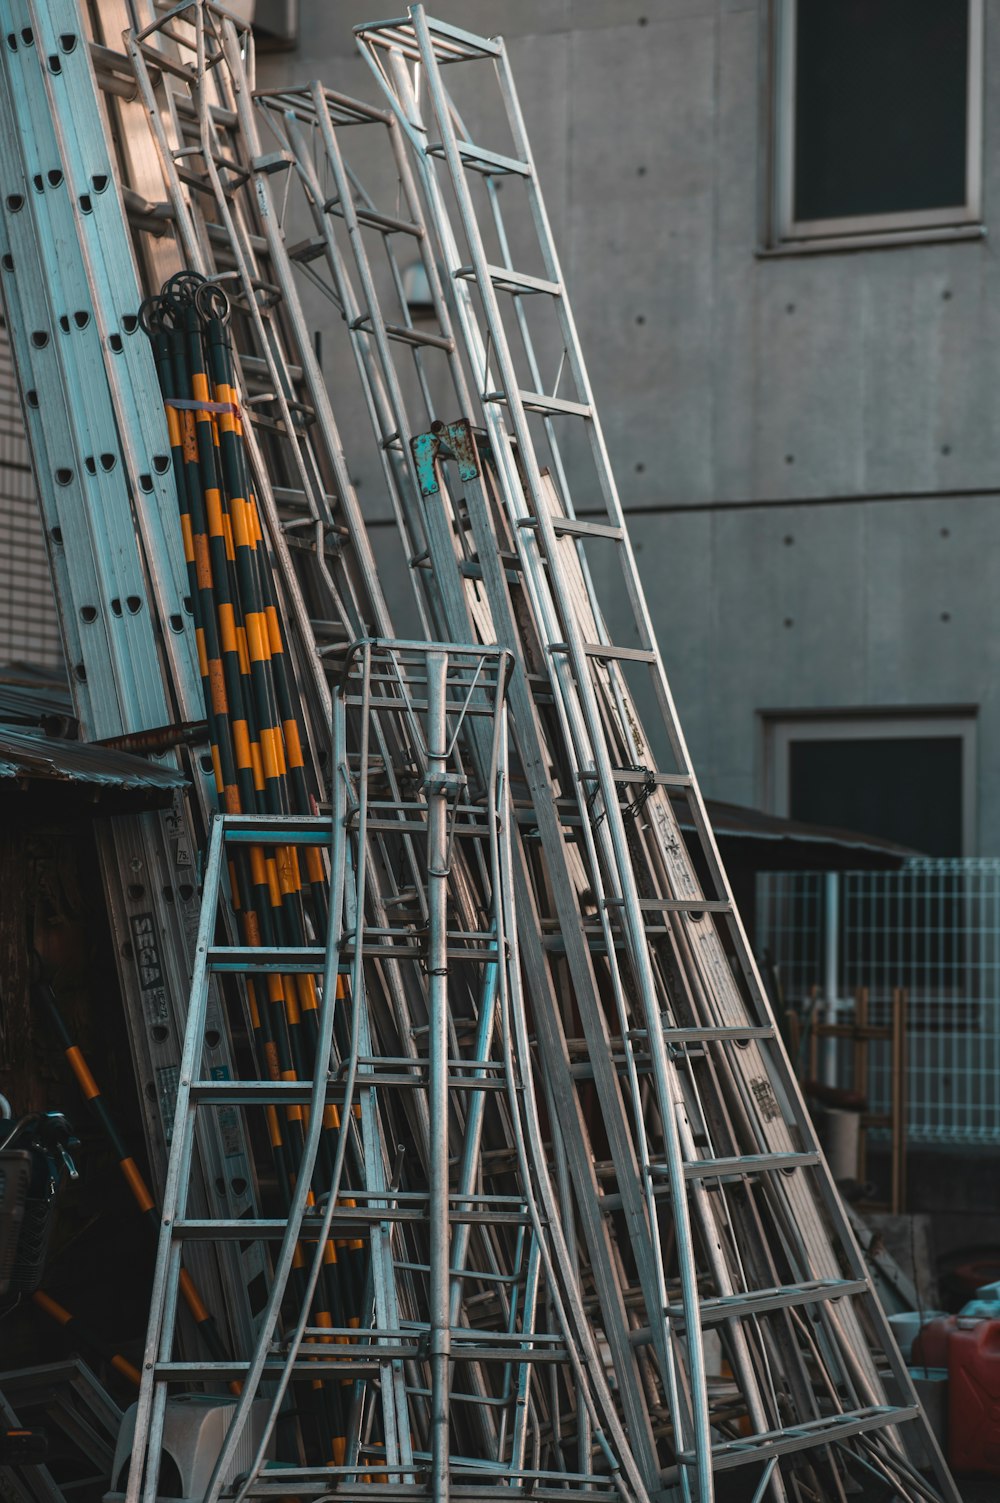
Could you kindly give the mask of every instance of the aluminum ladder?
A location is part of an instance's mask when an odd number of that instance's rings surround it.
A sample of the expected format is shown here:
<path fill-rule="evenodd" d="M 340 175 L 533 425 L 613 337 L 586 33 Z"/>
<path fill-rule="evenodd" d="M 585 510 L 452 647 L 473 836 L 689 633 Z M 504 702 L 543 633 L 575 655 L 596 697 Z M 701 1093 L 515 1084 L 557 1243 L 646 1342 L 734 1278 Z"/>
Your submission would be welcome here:
<path fill-rule="evenodd" d="M 74 0 L 45 5 L 11 0 L 2 13 L 3 41 L 0 87 L 8 124 L 0 154 L 6 190 L 0 208 L 0 261 L 5 302 L 76 711 L 85 738 L 146 747 L 176 763 L 176 729 L 200 720 L 197 663 L 179 536 L 164 524 L 170 481 L 165 425 L 154 398 L 155 374 L 136 319 L 139 291 L 131 246 L 107 141 L 85 25 Z M 162 1189 L 188 978 L 197 920 L 196 863 L 198 804 L 165 813 L 100 821 L 95 826 L 124 996 L 136 998 L 127 1015 L 155 1194 Z M 246 1146 L 217 1139 L 203 1142 L 197 1195 L 220 1194 L 237 1214 L 249 1205 Z M 225 1274 L 195 1257 L 197 1281 L 207 1301 L 191 1300 L 195 1316 L 207 1333 L 213 1316 L 222 1329 L 252 1325 L 244 1301 L 229 1295 L 238 1283 L 236 1251 L 228 1251 Z M 216 1069 L 228 1069 L 224 1030 L 217 1028 Z M 205 792 L 205 774 L 196 757 L 190 765 L 197 794 Z M 147 1212 L 149 1193 L 142 1185 L 137 1194 Z"/>
<path fill-rule="evenodd" d="M 206 1498 L 217 1497 L 259 1391 L 268 1398 L 270 1419 L 236 1497 L 328 1492 L 361 1497 L 380 1484 L 395 1496 L 440 1499 L 465 1490 L 499 1496 L 528 1485 L 547 1498 L 567 1477 L 531 1462 L 539 1426 L 554 1422 L 543 1374 L 587 1346 L 587 1329 L 542 1147 L 520 973 L 508 844 L 511 830 L 504 698 L 511 659 L 496 648 L 369 639 L 351 647 L 335 701 L 335 765 L 332 817 L 266 819 L 220 816 L 214 827 L 173 1147 L 135 1444 L 135 1456 L 148 1458 L 143 1497 L 156 1497 L 160 1436 L 169 1384 L 237 1378 L 244 1387 Z M 201 1072 L 208 977 L 213 970 L 250 975 L 322 968 L 318 1057 L 331 1060 L 310 1082 L 212 1080 Z M 193 1220 L 185 1209 L 188 1168 L 200 1112 L 263 1109 L 270 1121 L 268 1153 L 276 1150 L 275 1115 L 307 1120 L 294 1167 L 295 1199 L 280 1219 Z M 331 925 L 325 944 L 302 949 L 221 945 L 214 938 L 220 906 L 226 906 L 226 864 L 242 846 L 315 842 L 322 837 L 330 845 Z M 269 1240 L 276 1249 L 268 1307 L 256 1347 L 231 1365 L 178 1360 L 175 1350 L 176 1265 L 187 1239 Z M 426 922 L 384 925 L 371 905 L 370 866 L 388 856 L 395 865 L 408 850 L 426 884 Z M 362 1248 L 350 1321 L 315 1320 L 317 1286 L 346 1237 Z M 395 722 L 414 759 L 405 798 L 387 789 L 373 731 Z M 331 1456 L 316 1456 L 302 1394 L 331 1386 L 342 1429 Z M 305 1464 L 267 1468 L 267 1437 L 293 1396 Z M 383 1049 L 385 1001 L 394 996 L 422 1042 L 417 1059 Z M 472 930 L 457 924 L 449 889 L 473 871 L 481 918 Z M 596 1471 L 574 1479 L 595 1496 L 611 1495 L 612 1480 Z M 335 1149 L 324 1163 L 321 1138 L 333 1112 Z M 144 1488 L 138 1464 L 130 1477 L 130 1499 Z M 474 858 L 464 874 L 456 858 L 463 848 Z M 425 1113 L 430 1132 L 425 1146 L 416 1123 Z"/>

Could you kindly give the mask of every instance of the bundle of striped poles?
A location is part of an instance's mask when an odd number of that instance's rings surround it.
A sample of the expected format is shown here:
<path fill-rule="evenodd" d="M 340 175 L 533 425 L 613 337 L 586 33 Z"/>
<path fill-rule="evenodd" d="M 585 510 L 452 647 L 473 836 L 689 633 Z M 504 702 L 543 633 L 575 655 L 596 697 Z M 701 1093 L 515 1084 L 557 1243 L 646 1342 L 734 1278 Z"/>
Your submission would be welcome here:
<path fill-rule="evenodd" d="M 191 271 L 177 273 L 140 311 L 140 322 L 151 340 L 167 419 L 218 800 L 225 813 L 306 815 L 316 809 L 307 783 L 303 733 L 293 672 L 286 653 L 273 572 L 257 506 L 246 447 L 229 330 L 230 306 L 224 290 Z M 327 878 L 320 848 L 250 846 L 230 866 L 232 897 L 245 945 L 266 948 L 306 945 L 326 928 Z M 288 1081 L 313 1078 L 319 1004 L 315 976 L 268 974 L 259 987 L 247 979 L 247 1000 L 259 1077 Z M 315 1326 L 345 1328 L 358 1325 L 366 1277 L 362 1243 L 328 1243 L 309 1323 Z M 313 1382 L 308 1414 L 312 1443 L 336 1464 L 343 1460 L 347 1419 L 344 1384 Z M 266 1108 L 275 1176 L 285 1206 L 289 1205 L 303 1143 L 303 1107 L 289 1104 L 282 1122 L 275 1107 Z M 316 1178 L 332 1175 L 339 1113 L 328 1105 Z M 307 1259 L 299 1246 L 289 1293 L 297 1300 L 304 1292 Z"/>

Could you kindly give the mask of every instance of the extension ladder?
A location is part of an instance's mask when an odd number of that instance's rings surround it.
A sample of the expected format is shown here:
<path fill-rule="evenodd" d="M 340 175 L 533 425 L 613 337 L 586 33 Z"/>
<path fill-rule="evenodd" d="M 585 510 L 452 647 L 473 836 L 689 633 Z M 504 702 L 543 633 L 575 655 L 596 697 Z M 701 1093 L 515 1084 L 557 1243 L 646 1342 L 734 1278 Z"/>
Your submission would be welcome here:
<path fill-rule="evenodd" d="M 169 457 L 152 364 L 137 322 L 138 285 L 83 24 L 75 0 L 9 0 L 0 15 L 3 37 L 0 92 L 7 122 L 0 153 L 5 189 L 0 209 L 2 283 L 76 712 L 85 738 L 129 745 L 138 740 L 173 761 L 174 727 L 200 721 L 197 662 L 179 533 L 169 526 Z M 162 1188 L 189 971 L 197 920 L 197 806 L 156 815 L 120 817 L 95 823 L 123 994 L 136 1000 L 127 1015 L 155 1192 Z M 221 1196 L 237 1215 L 249 1206 L 246 1147 L 233 1137 L 203 1142 L 196 1194 Z M 251 1328 L 244 1301 L 232 1297 L 233 1259 L 222 1274 L 194 1253 L 195 1271 L 203 1296 L 190 1299 L 195 1319 L 215 1346 L 212 1315 L 223 1328 Z M 226 1031 L 217 1026 L 216 1070 L 228 1070 Z M 142 1211 L 152 1208 L 148 1189 L 132 1180 Z M 204 792 L 206 777 L 195 759 L 191 768 L 197 791 Z"/>

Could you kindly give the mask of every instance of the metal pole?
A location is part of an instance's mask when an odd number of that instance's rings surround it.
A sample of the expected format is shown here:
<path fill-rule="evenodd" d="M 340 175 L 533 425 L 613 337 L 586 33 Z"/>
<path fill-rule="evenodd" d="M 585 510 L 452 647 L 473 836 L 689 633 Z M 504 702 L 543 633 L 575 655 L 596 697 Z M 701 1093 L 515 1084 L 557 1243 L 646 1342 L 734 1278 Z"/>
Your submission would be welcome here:
<path fill-rule="evenodd" d="M 838 1022 L 840 981 L 839 972 L 840 878 L 837 872 L 827 872 L 824 878 L 824 930 L 825 942 L 824 965 L 824 998 L 826 1009 L 826 1022 L 832 1026 Z M 827 1038 L 823 1051 L 821 1064 L 824 1083 L 834 1087 L 837 1083 L 837 1041 L 835 1037 Z"/>
<path fill-rule="evenodd" d="M 439 650 L 427 654 L 428 761 L 425 785 L 428 808 L 428 901 L 429 1103 L 429 1253 L 430 1277 L 431 1452 L 432 1494 L 435 1503 L 448 1503 L 450 1317 L 449 1284 L 449 1164 L 447 920 L 448 838 L 448 791 L 446 697 L 448 655 Z"/>

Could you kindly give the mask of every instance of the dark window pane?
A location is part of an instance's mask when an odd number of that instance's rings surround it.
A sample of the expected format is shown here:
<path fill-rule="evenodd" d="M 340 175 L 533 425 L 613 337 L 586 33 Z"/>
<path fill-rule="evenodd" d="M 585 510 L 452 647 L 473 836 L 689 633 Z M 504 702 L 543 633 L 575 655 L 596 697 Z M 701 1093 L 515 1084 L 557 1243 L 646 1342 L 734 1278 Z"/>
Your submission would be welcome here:
<path fill-rule="evenodd" d="M 789 769 L 789 815 L 794 819 L 848 829 L 893 840 L 925 855 L 950 857 L 962 855 L 962 740 L 957 737 L 927 737 L 791 742 Z"/>
<path fill-rule="evenodd" d="M 796 0 L 794 216 L 797 221 L 958 207 L 966 202 L 966 111 L 967 107 L 969 0 Z"/>

